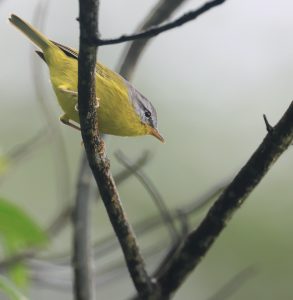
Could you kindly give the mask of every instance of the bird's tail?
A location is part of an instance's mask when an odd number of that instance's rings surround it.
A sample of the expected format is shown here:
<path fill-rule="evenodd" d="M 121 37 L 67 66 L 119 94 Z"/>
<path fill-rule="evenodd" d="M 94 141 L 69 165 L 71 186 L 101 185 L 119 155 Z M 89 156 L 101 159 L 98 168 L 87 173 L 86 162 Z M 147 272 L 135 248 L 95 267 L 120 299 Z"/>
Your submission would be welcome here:
<path fill-rule="evenodd" d="M 54 47 L 54 44 L 44 35 L 38 31 L 31 25 L 27 23 L 16 15 L 12 14 L 9 19 L 10 22 L 22 32 L 37 46 L 43 51 L 50 47 Z"/>

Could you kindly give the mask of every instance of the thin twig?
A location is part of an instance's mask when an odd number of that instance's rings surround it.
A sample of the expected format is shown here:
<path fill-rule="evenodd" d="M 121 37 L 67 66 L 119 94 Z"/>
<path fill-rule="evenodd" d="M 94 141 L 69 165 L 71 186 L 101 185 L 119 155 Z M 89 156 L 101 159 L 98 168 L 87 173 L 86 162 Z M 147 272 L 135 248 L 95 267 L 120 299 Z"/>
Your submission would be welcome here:
<path fill-rule="evenodd" d="M 131 169 L 125 169 L 119 172 L 115 175 L 113 176 L 116 184 L 118 186 L 127 180 L 131 176 L 132 176 L 135 171 L 140 169 L 151 160 L 151 155 L 149 151 L 144 151 L 141 156 L 142 157 L 138 158 L 136 162 L 135 162 L 131 165 Z M 97 199 L 98 200 L 100 196 L 100 194 L 98 194 Z"/>
<path fill-rule="evenodd" d="M 23 159 L 27 154 L 31 154 L 31 153 L 39 143 L 44 142 L 44 140 L 46 140 L 48 132 L 46 128 L 43 128 L 38 132 L 34 136 L 23 143 L 15 146 L 5 154 L 5 158 L 6 156 L 10 162 L 14 164 L 20 161 L 23 161 Z"/>
<path fill-rule="evenodd" d="M 28 266 L 30 267 L 30 279 L 41 284 L 41 285 L 56 289 L 66 290 L 72 287 L 72 282 L 70 274 L 70 269 L 68 265 L 56 265 L 46 261 L 42 260 L 33 260 L 28 262 Z M 112 262 L 107 262 L 107 265 L 102 264 L 97 260 L 104 260 L 100 257 L 96 257 L 96 271 L 94 272 L 95 280 L 95 287 L 105 287 L 106 284 L 113 285 L 113 280 L 125 279 L 125 275 L 127 271 L 124 261 L 118 258 L 110 261 Z M 152 260 L 156 259 L 156 260 L 160 259 L 165 248 L 165 245 L 163 241 L 161 241 L 145 250 L 146 258 L 147 256 L 150 263 L 150 265 Z"/>
<path fill-rule="evenodd" d="M 86 156 L 82 156 L 83 162 L 79 165 L 81 166 L 78 183 L 76 198 L 74 207 L 72 220 L 73 224 L 73 257 L 72 261 L 74 268 L 74 294 L 76 300 L 90 300 L 94 299 L 94 288 L 92 275 L 93 271 L 90 241 L 90 233 L 89 208 L 90 202 L 88 194 L 89 194 L 89 190 L 91 174 L 89 168 L 86 166 L 87 162 Z"/>
<path fill-rule="evenodd" d="M 131 165 L 131 169 L 126 169 L 119 172 L 114 176 L 115 181 L 118 186 L 125 181 L 137 170 L 141 168 L 151 159 L 150 152 L 146 151 Z M 55 237 L 58 232 L 65 226 L 72 212 L 72 207 L 73 206 L 69 205 L 61 210 L 61 211 L 51 223 L 48 227 L 47 231 L 49 236 Z M 79 169 L 90 168 L 87 161 L 83 158 L 86 154 L 83 150 L 82 156 L 80 163 Z M 78 177 L 77 182 L 81 181 L 81 177 Z M 90 196 L 90 193 L 86 193 L 88 194 L 83 196 Z M 97 200 L 101 196 L 98 193 Z M 80 171 L 78 176 L 81 176 L 82 174 Z M 81 185 L 77 184 L 77 188 Z"/>
<path fill-rule="evenodd" d="M 218 184 L 208 192 L 201 196 L 194 199 L 192 202 L 178 208 L 170 211 L 171 217 L 175 221 L 179 220 L 179 221 L 183 218 L 187 219 L 196 212 L 213 199 L 222 191 L 224 183 L 220 183 L 222 184 Z M 163 226 L 162 218 L 156 215 L 144 219 L 137 222 L 133 225 L 134 229 L 138 236 L 142 237 L 142 236 Z M 94 248 L 94 255 L 98 257 L 102 257 L 108 253 L 113 251 L 117 248 L 115 246 L 117 242 L 114 235 L 109 235 L 95 243 Z M 183 236 L 186 236 L 187 232 L 183 232 Z M 178 209 L 180 211 L 178 214 Z"/>
<path fill-rule="evenodd" d="M 254 266 L 250 266 L 245 268 L 239 272 L 233 277 L 215 293 L 210 297 L 206 300 L 226 300 L 236 293 L 242 285 L 258 273 Z"/>
<path fill-rule="evenodd" d="M 27 157 L 32 155 L 34 151 L 38 150 L 40 147 L 46 145 L 48 142 L 49 133 L 47 129 L 43 128 L 36 134 L 34 136 L 23 143 L 15 145 L 12 149 L 8 150 L 8 152 L 3 155 L 4 159 L 8 162 L 8 167 L 2 175 L 1 173 L 0 180 L 0 184 L 2 184 L 7 177 L 9 173 L 13 171 L 14 170 L 16 165 L 22 162 L 26 161 Z"/>
<path fill-rule="evenodd" d="M 178 289 L 190 272 L 196 267 L 225 227 L 235 211 L 240 208 L 243 203 L 283 152 L 291 145 L 293 138 L 293 101 L 286 112 L 270 134 L 269 132 L 263 141 L 244 167 L 240 171 L 229 186 L 224 191 L 212 207 L 197 229 L 191 232 L 179 251 L 163 274 L 158 279 L 163 295 L 167 297 Z"/>
<path fill-rule="evenodd" d="M 213 199 L 223 190 L 223 186 L 227 186 L 223 183 L 218 184 L 208 192 L 201 196 L 194 199 L 192 202 L 178 208 L 170 212 L 172 219 L 179 220 L 184 217 L 187 218 L 196 212 Z M 162 218 L 156 215 L 157 216 L 152 216 L 136 222 L 133 226 L 137 235 L 141 237 L 143 235 L 148 233 L 153 230 L 154 230 L 163 225 Z M 101 257 L 107 253 L 116 249 L 115 245 L 116 243 L 115 236 L 110 235 L 96 242 L 94 247 L 95 251 L 95 256 Z M 178 213 L 178 209 L 180 209 L 180 213 Z"/>
<path fill-rule="evenodd" d="M 68 222 L 72 214 L 72 212 L 73 208 L 71 204 L 67 206 L 66 206 L 62 209 L 60 213 L 57 214 L 57 215 L 49 225 L 46 230 L 47 234 L 52 238 L 56 238 L 57 234 L 63 229 Z"/>
<path fill-rule="evenodd" d="M 87 41 L 93 40 L 97 33 L 97 23 L 99 0 L 80 0 L 79 5 L 80 13 L 79 17 L 80 27 L 80 44 L 78 68 L 78 102 L 81 130 L 83 140 L 89 163 L 100 191 L 101 196 L 113 227 L 121 245 L 126 261 L 131 276 L 138 293 L 144 298 L 153 293 L 155 285 L 152 282 L 146 271 L 144 261 L 141 255 L 135 236 L 123 210 L 118 192 L 110 170 L 110 164 L 105 152 L 105 145 L 99 134 L 98 127 L 96 105 L 95 80 L 96 54 L 96 46 L 88 43 Z"/>
<path fill-rule="evenodd" d="M 45 128 L 43 128 L 37 132 L 34 136 L 23 143 L 15 146 L 4 155 L 8 159 L 10 164 L 16 164 L 21 161 L 24 161 L 24 156 L 29 155 L 36 149 L 38 145 L 42 143 L 47 142 L 48 134 L 48 130 Z"/>
<path fill-rule="evenodd" d="M 263 118 L 266 126 L 267 132 L 270 133 L 272 132 L 273 128 L 269 123 L 269 122 L 265 114 L 263 114 Z"/>
<path fill-rule="evenodd" d="M 227 0 L 214 0 L 206 3 L 199 8 L 186 13 L 180 17 L 175 20 L 163 25 L 159 26 L 153 27 L 145 31 L 130 35 L 122 35 L 121 37 L 112 39 L 101 39 L 97 37 L 88 40 L 96 44 L 98 46 L 111 45 L 139 39 L 151 38 L 159 34 L 175 28 L 180 26 L 195 19 L 209 10 L 219 5 L 223 4 Z"/>
<path fill-rule="evenodd" d="M 163 198 L 158 190 L 149 177 L 141 170 L 136 170 L 132 169 L 132 164 L 122 151 L 116 151 L 115 155 L 118 161 L 127 168 L 130 169 L 142 184 L 153 200 L 159 211 L 162 219 L 166 226 L 169 231 L 171 239 L 175 242 L 180 239 L 176 229 L 174 221 L 170 213 L 168 208 L 165 203 Z"/>
<path fill-rule="evenodd" d="M 141 157 L 131 164 L 131 168 L 126 168 L 120 172 L 115 175 L 114 176 L 115 182 L 117 185 L 122 183 L 130 177 L 135 172 L 140 169 L 150 161 L 151 157 L 151 153 L 148 151 L 144 151 L 141 156 Z"/>
<path fill-rule="evenodd" d="M 2 272 L 7 270 L 13 266 L 17 264 L 25 259 L 28 259 L 34 257 L 39 249 L 33 248 L 29 248 L 31 249 L 26 249 L 16 254 L 5 259 L 0 262 L 0 271 Z"/>
<path fill-rule="evenodd" d="M 150 151 L 146 151 L 131 165 L 131 169 L 126 169 L 119 172 L 115 175 L 114 176 L 115 182 L 118 186 L 119 185 L 125 181 L 137 170 L 138 170 L 144 166 L 151 158 Z M 47 231 L 49 235 L 54 236 L 62 229 L 67 222 L 72 212 L 72 207 L 73 206 L 69 205 L 68 206 L 64 208 L 52 222 L 48 227 Z M 83 150 L 79 169 L 88 168 L 89 168 L 88 162 L 82 157 L 86 155 L 84 151 Z M 78 177 L 77 181 L 78 183 L 81 179 L 82 178 Z M 100 195 L 101 194 L 98 194 L 97 199 L 99 199 Z M 81 171 L 78 176 L 82 175 Z M 77 189 L 80 185 L 77 184 Z M 88 193 L 87 196 L 90 196 L 90 193 Z"/>
<path fill-rule="evenodd" d="M 168 19 L 173 13 L 177 9 L 188 0 L 159 0 L 158 2 L 145 18 L 145 19 L 136 31 L 141 32 L 146 30 L 154 26 L 158 25 Z M 130 80 L 141 56 L 147 45 L 152 39 L 140 39 L 130 42 L 126 47 L 121 59 L 121 65 L 119 69 L 119 73 L 126 79 Z"/>
<path fill-rule="evenodd" d="M 212 200 L 225 190 L 225 189 L 231 182 L 233 178 L 234 177 L 230 177 L 224 180 L 223 180 L 217 184 L 213 187 L 210 188 L 207 192 L 200 196 L 198 196 L 192 201 L 190 201 L 190 204 L 187 204 L 182 207 L 178 208 L 180 209 L 180 214 L 185 215 L 190 215 L 198 211 L 205 206 Z"/>

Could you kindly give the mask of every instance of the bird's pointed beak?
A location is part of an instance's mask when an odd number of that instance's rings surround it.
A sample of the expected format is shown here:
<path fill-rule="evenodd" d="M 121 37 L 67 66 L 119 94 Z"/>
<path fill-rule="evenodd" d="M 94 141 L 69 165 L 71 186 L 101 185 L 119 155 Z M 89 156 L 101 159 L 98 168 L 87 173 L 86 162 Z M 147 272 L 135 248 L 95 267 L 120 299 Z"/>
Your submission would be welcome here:
<path fill-rule="evenodd" d="M 151 127 L 150 134 L 157 138 L 159 140 L 163 143 L 165 143 L 165 141 L 163 137 L 161 135 L 156 128 Z"/>

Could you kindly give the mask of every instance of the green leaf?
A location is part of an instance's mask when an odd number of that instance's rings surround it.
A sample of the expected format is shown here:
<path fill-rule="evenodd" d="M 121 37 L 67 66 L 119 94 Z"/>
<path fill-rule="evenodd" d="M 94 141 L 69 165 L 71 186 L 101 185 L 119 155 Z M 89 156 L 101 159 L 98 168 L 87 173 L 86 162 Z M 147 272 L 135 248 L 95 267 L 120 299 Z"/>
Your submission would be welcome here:
<path fill-rule="evenodd" d="M 22 249 L 39 245 L 44 244 L 47 240 L 46 234 L 44 232 L 24 211 L 15 205 L 1 198 L 0 199 L 0 242 L 5 252 L 6 256 L 10 256 L 14 254 L 19 253 Z M 11 279 L 17 284 L 21 286 L 25 286 L 27 281 L 27 273 L 24 266 L 20 263 L 11 268 L 10 273 Z"/>
<path fill-rule="evenodd" d="M 10 279 L 19 287 L 25 288 L 27 287 L 29 282 L 28 277 L 28 273 L 27 269 L 25 265 L 21 263 L 17 263 L 10 269 L 8 274 L 9 274 Z"/>
<path fill-rule="evenodd" d="M 13 300 L 29 300 L 24 296 L 23 296 L 11 282 L 6 278 L 4 276 L 0 275 L 0 290 L 2 291 Z"/>
<path fill-rule="evenodd" d="M 37 225 L 35 221 L 30 218 L 24 211 L 15 205 L 1 198 L 0 199 L 0 235 L 4 241 L 4 245 L 8 252 L 14 252 L 24 247 L 36 245 L 47 241 L 47 238 L 43 230 Z"/>

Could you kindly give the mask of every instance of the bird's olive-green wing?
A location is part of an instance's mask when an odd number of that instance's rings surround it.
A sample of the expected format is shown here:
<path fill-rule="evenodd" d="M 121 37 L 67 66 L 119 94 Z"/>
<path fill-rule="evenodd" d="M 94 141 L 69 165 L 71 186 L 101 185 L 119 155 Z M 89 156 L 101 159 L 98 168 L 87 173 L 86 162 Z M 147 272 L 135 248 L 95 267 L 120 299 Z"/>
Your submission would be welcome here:
<path fill-rule="evenodd" d="M 78 59 L 78 52 L 74 49 L 68 47 L 53 41 L 50 42 L 52 42 L 57 46 L 69 57 L 76 59 Z M 45 59 L 44 55 L 42 51 L 37 50 L 36 53 L 39 55 L 41 59 L 45 61 Z"/>
<path fill-rule="evenodd" d="M 58 43 L 54 41 L 52 41 L 55 45 L 59 47 L 66 55 L 73 58 L 78 59 L 78 54 L 77 50 L 71 48 Z"/>
<path fill-rule="evenodd" d="M 51 40 L 52 44 L 53 43 L 61 49 L 67 56 L 77 60 L 78 58 L 78 51 L 74 49 L 63 45 Z M 98 63 L 96 65 L 96 72 L 102 77 L 110 79 L 109 78 L 109 77 L 105 71 L 103 69 L 106 67 L 102 67 L 102 65 Z M 46 62 L 45 59 L 44 55 L 42 51 L 37 50 L 36 52 L 40 57 L 40 58 Z M 118 74 L 110 70 L 108 70 L 119 76 Z"/>

